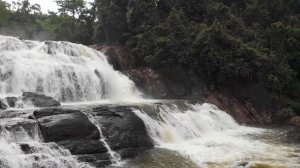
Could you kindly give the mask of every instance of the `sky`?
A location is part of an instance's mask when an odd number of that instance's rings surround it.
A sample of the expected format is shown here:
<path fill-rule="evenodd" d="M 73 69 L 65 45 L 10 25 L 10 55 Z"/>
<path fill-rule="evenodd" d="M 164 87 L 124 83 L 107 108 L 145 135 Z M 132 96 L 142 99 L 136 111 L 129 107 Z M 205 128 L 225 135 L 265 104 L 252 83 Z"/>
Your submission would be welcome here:
<path fill-rule="evenodd" d="M 55 0 L 29 0 L 30 4 L 40 4 L 42 12 L 45 13 L 49 12 L 48 11 L 48 10 L 51 11 L 57 12 L 58 7 L 57 6 L 55 2 Z M 6 2 L 10 3 L 14 1 L 16 2 L 19 0 L 5 0 Z M 95 0 L 84 0 L 87 2 L 92 2 Z"/>

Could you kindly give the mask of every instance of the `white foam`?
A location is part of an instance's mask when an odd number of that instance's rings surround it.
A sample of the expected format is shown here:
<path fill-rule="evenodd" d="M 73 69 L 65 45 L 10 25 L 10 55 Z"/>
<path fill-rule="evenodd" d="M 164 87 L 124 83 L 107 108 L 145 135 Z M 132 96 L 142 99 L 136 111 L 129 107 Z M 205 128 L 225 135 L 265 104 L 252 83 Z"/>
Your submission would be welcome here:
<path fill-rule="evenodd" d="M 135 88 L 135 84 L 126 76 L 115 70 L 108 62 L 104 54 L 82 45 L 65 42 L 49 42 L 23 41 L 12 37 L 0 36 L 0 94 L 9 95 L 21 95 L 23 91 L 39 92 L 51 96 L 60 101 L 90 101 L 106 99 L 115 100 L 125 100 L 136 99 L 140 97 L 140 92 Z"/>
<path fill-rule="evenodd" d="M 137 115 L 143 120 L 147 128 L 149 134 L 155 143 L 157 147 L 176 151 L 189 158 L 199 165 L 201 167 L 232 167 L 239 162 L 248 162 L 252 164 L 257 163 L 268 163 L 290 167 L 299 167 L 300 163 L 291 160 L 288 156 L 289 154 L 293 153 L 294 149 L 288 147 L 271 145 L 255 139 L 251 138 L 251 135 L 258 135 L 266 133 L 267 130 L 264 129 L 241 126 L 235 122 L 233 118 L 225 112 L 220 110 L 214 105 L 205 103 L 205 104 L 190 105 L 189 109 L 185 111 L 180 110 L 176 105 L 156 105 L 157 114 L 149 114 L 149 111 L 134 110 Z"/>
<path fill-rule="evenodd" d="M 6 130 L 7 125 L 4 127 L 3 125 L 0 129 L 0 168 L 31 168 L 35 167 L 54 168 L 54 167 L 61 168 L 92 168 L 90 165 L 83 163 L 78 162 L 75 157 L 72 156 L 69 151 L 64 149 L 60 147 L 54 143 L 42 143 L 42 140 L 38 132 L 40 128 L 33 129 L 32 136 L 26 131 L 21 127 L 15 130 Z M 26 154 L 21 150 L 20 144 L 27 144 L 30 148 L 30 153 Z"/>

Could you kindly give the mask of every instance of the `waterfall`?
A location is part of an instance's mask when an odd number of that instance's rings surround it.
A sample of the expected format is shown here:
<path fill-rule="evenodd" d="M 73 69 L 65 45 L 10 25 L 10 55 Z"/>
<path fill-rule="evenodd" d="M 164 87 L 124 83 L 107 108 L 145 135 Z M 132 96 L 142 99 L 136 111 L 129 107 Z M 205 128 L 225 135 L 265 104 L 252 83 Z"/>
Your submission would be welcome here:
<path fill-rule="evenodd" d="M 0 167 L 3 168 L 55 168 L 53 167 L 62 168 L 92 168 L 90 165 L 83 163 L 78 162 L 70 153 L 69 151 L 62 148 L 55 143 L 43 143 L 37 124 L 33 124 L 25 130 L 22 126 L 16 125 L 12 125 L 7 122 L 1 122 L 0 131 Z"/>
<path fill-rule="evenodd" d="M 100 121 L 99 123 L 93 114 L 92 115 L 93 111 L 89 110 L 87 111 L 83 110 L 82 113 L 86 115 L 90 122 L 94 124 L 97 128 L 100 134 L 100 139 L 99 139 L 104 145 L 107 150 L 109 155 L 111 159 L 112 164 L 116 166 L 122 165 L 121 164 L 121 156 L 110 148 L 109 144 L 107 143 L 105 138 L 101 129 L 101 126 Z"/>
<path fill-rule="evenodd" d="M 139 117 L 143 119 L 147 126 L 149 132 L 151 136 L 154 140 L 157 145 L 174 142 L 183 142 L 191 139 L 203 137 L 207 133 L 214 132 L 218 132 L 231 129 L 238 128 L 238 124 L 226 113 L 218 109 L 216 106 L 208 104 L 198 105 L 193 106 L 191 105 L 186 105 L 189 109 L 185 111 L 181 109 L 175 104 L 162 104 L 156 106 L 155 109 L 158 113 L 156 114 L 149 115 L 149 112 L 153 112 L 153 110 L 149 111 L 145 108 L 144 111 L 139 110 L 135 110 L 135 112 Z"/>
<path fill-rule="evenodd" d="M 0 110 L 0 168 L 89 168 L 98 161 L 101 167 L 101 161 L 106 161 L 109 154 L 113 166 L 122 167 L 121 156 L 111 148 L 106 138 L 106 133 L 121 137 L 119 141 L 125 141 L 124 146 L 114 146 L 123 158 L 130 157 L 131 153 L 125 153 L 131 150 L 147 150 L 142 146 L 152 147 L 151 139 L 156 147 L 179 154 L 203 168 L 220 167 L 253 167 L 258 163 L 272 163 L 279 167 L 287 167 L 296 168 L 300 165 L 298 156 L 299 152 L 292 147 L 276 145 L 263 142 L 251 137 L 262 135 L 267 131 L 265 129 L 253 128 L 240 125 L 228 114 L 211 104 L 193 104 L 182 101 L 172 101 L 150 100 L 141 99 L 141 94 L 129 78 L 116 70 L 108 63 L 106 56 L 102 53 L 82 45 L 65 42 L 57 42 L 51 41 L 43 42 L 24 40 L 0 35 L 0 101 L 8 106 L 9 101 L 1 97 L 16 96 L 16 109 Z M 56 136 L 69 137 L 64 128 L 74 126 L 73 120 L 88 125 L 94 124 L 100 133 L 100 141 L 93 139 L 89 142 L 102 143 L 100 147 L 105 156 L 105 160 L 102 160 L 102 153 L 89 152 L 85 153 L 76 153 L 72 149 L 65 146 L 68 150 L 55 143 L 44 143 L 41 130 L 45 133 L 53 128 Z M 24 92 L 35 92 L 44 94 L 64 103 L 61 107 L 41 109 L 33 108 L 32 104 L 25 104 L 20 96 Z M 102 133 L 101 124 L 91 108 L 99 106 L 96 102 L 103 101 L 100 106 L 125 106 L 127 107 L 100 111 L 101 115 L 112 115 L 106 121 L 114 120 L 109 125 L 118 127 Z M 75 138 L 68 139 L 64 142 L 86 140 L 86 136 L 76 138 L 78 132 L 76 124 L 74 132 L 67 129 Z M 134 125 L 118 132 L 129 121 L 136 121 L 139 125 Z M 61 130 L 56 131 L 57 126 L 61 127 L 66 120 L 67 125 Z M 35 117 L 36 109 L 41 110 L 36 115 L 46 115 L 42 118 Z M 131 133 L 137 126 L 143 126 L 137 132 Z M 135 141 L 138 137 L 142 132 L 144 136 L 140 141 Z M 37 124 L 43 120 L 43 125 L 39 123 L 42 129 Z M 83 155 L 92 155 L 82 159 Z M 86 147 L 79 142 L 80 147 Z M 90 130 L 84 128 L 82 132 Z M 78 157 L 71 155 L 70 151 Z M 124 112 L 131 115 L 123 115 Z M 82 117 L 86 121 L 81 121 Z M 93 129 L 93 133 L 98 131 Z M 147 145 L 142 143 L 147 141 Z M 146 165 L 137 165 L 141 167 Z M 118 119 L 114 119 L 117 115 Z"/>
<path fill-rule="evenodd" d="M 135 87 L 134 83 L 126 76 L 115 70 L 108 62 L 106 58 L 102 53 L 82 45 L 65 42 L 56 42 L 52 41 L 42 42 L 25 40 L 21 40 L 17 38 L 4 36 L 0 36 L 0 94 L 5 95 L 20 95 L 25 91 L 38 92 L 53 97 L 57 100 L 67 102 L 90 101 L 95 101 L 104 99 L 121 100 L 125 99 L 127 100 L 139 98 L 140 93 Z"/>
<path fill-rule="evenodd" d="M 267 144 L 254 140 L 247 139 L 246 135 L 251 134 L 261 134 L 266 130 L 241 126 L 235 122 L 233 118 L 225 112 L 220 110 L 215 105 L 205 103 L 201 105 L 199 104 L 185 104 L 183 108 L 175 104 L 157 104 L 146 107 L 138 108 L 134 109 L 135 114 L 139 116 L 145 123 L 148 133 L 158 148 L 165 148 L 170 150 L 174 150 L 191 159 L 201 167 L 208 167 L 212 163 L 217 166 L 234 167 L 233 163 L 248 159 L 251 157 L 264 155 L 264 152 L 270 147 Z"/>

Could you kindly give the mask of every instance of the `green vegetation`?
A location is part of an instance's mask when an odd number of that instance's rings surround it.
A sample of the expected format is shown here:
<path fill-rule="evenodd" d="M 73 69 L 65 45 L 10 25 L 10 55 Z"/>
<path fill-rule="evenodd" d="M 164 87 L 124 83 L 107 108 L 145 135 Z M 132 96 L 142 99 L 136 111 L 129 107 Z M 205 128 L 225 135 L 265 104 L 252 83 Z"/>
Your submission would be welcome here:
<path fill-rule="evenodd" d="M 277 0 L 273 1 L 267 0 L 193 0 L 149 0 L 113 1 L 98 0 L 97 3 L 100 14 L 102 31 L 96 32 L 101 37 L 105 37 L 106 42 L 113 43 L 118 43 L 132 48 L 135 54 L 136 66 L 147 66 L 161 71 L 168 76 L 176 76 L 179 72 L 192 73 L 205 80 L 215 90 L 227 87 L 243 86 L 247 87 L 257 84 L 262 84 L 274 98 L 294 111 L 300 113 L 300 0 Z"/>
<path fill-rule="evenodd" d="M 30 5 L 27 0 L 9 6 L 0 0 L 0 24 L 1 30 L 14 30 L 20 27 L 30 39 L 37 34 L 45 33 L 54 40 L 64 40 L 86 44 L 91 44 L 95 43 L 102 44 L 122 45 L 132 48 L 135 58 L 135 66 L 144 66 L 159 70 L 167 76 L 176 76 L 177 72 L 193 74 L 205 80 L 212 89 L 217 90 L 226 87 L 242 86 L 247 87 L 257 84 L 262 84 L 274 98 L 294 111 L 300 113 L 300 0 L 294 0 L 175 0 L 96 0 L 88 9 L 84 0 L 58 0 L 57 2 L 60 8 L 58 13 L 42 14 L 38 5 Z"/>
<path fill-rule="evenodd" d="M 50 12 L 47 14 L 42 13 L 39 4 L 30 4 L 28 0 L 18 1 L 11 4 L 7 4 L 2 0 L 0 0 L 0 30 L 1 34 L 18 36 L 22 38 L 30 39 L 43 40 L 60 40 L 69 41 L 86 44 L 92 44 L 96 16 L 95 13 L 95 7 L 87 8 L 85 1 L 81 0 L 58 0 L 57 3 L 60 8 L 59 9 L 58 13 Z"/>

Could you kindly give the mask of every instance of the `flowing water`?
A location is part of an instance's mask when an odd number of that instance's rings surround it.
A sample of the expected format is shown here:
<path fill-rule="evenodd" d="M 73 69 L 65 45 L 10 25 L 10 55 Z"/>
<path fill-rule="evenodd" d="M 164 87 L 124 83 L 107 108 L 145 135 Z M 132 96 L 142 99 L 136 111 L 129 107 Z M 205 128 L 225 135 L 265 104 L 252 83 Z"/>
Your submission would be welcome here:
<path fill-rule="evenodd" d="M 112 164 L 115 166 L 120 166 L 122 164 L 121 160 L 121 156 L 110 148 L 109 144 L 107 143 L 105 138 L 101 129 L 101 123 L 99 122 L 98 121 L 93 114 L 93 112 L 91 111 L 82 111 L 87 117 L 90 121 L 92 123 L 96 126 L 100 134 L 100 138 L 99 140 L 103 143 L 107 150 L 110 156 Z"/>
<path fill-rule="evenodd" d="M 206 168 L 249 167 L 297 168 L 300 167 L 300 146 L 280 143 L 279 139 L 274 141 L 280 132 L 275 132 L 269 129 L 256 128 L 241 126 L 235 122 L 231 116 L 220 110 L 215 106 L 211 104 L 194 104 L 196 105 L 187 104 L 187 108 L 183 109 L 175 104 L 168 105 L 164 104 L 159 104 L 148 108 L 140 109 L 136 109 L 135 112 L 145 122 L 148 132 L 155 143 L 157 148 L 162 148 L 177 152 L 195 163 L 200 167 Z M 258 135 L 261 138 L 257 139 Z M 267 136 L 267 139 L 262 138 Z"/>
<path fill-rule="evenodd" d="M 134 84 L 128 77 L 115 70 L 108 62 L 105 56 L 101 53 L 82 45 L 65 42 L 55 42 L 51 41 L 47 42 L 27 41 L 17 39 L 12 37 L 0 36 L 0 94 L 20 95 L 25 91 L 38 92 L 42 93 L 64 102 L 68 101 L 72 102 L 77 101 L 89 101 L 105 99 L 119 100 L 126 99 L 134 99 L 139 97 L 139 93 Z"/>
<path fill-rule="evenodd" d="M 91 166 L 83 163 L 79 163 L 76 158 L 71 155 L 70 152 L 62 148 L 54 143 L 44 143 L 40 134 L 37 124 L 29 120 L 19 118 L 15 118 L 9 121 L 5 121 L 5 119 L 0 119 L 0 167 L 3 168 L 61 168 L 91 168 Z M 27 129 L 25 130 L 23 126 L 25 122 Z"/>
<path fill-rule="evenodd" d="M 84 106 L 83 102 L 92 106 L 100 102 L 119 105 L 122 101 L 123 105 L 131 106 L 134 113 L 144 121 L 149 135 L 155 144 L 155 148 L 142 153 L 134 159 L 127 160 L 125 164 L 120 164 L 121 158 L 118 153 L 114 152 L 106 141 L 101 129 L 101 125 L 90 111 L 82 111 L 97 128 L 100 134 L 100 140 L 106 147 L 114 166 L 133 168 L 255 168 L 300 168 L 300 144 L 287 144 L 277 137 L 283 137 L 281 130 L 266 128 L 258 128 L 242 126 L 236 123 L 232 117 L 211 104 L 195 104 L 170 101 L 146 100 L 141 98 L 141 94 L 130 79 L 121 73 L 114 70 L 102 53 L 81 45 L 64 42 L 42 42 L 21 40 L 13 37 L 0 36 L 0 95 L 5 96 L 14 95 L 18 97 L 25 91 L 36 92 L 51 96 L 69 106 Z M 44 143 L 37 123 L 33 120 L 27 119 L 34 107 L 20 102 L 17 106 L 18 110 L 12 111 L 0 111 L 0 168 L 88 168 L 92 166 L 80 162 L 65 149 L 55 143 Z"/>

